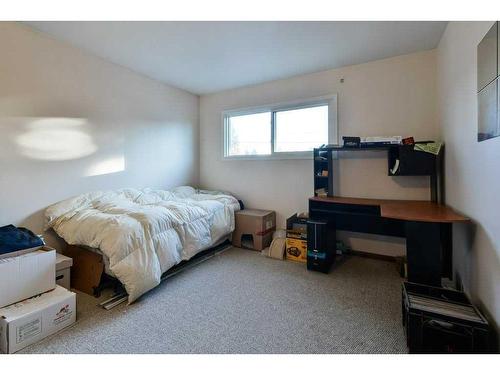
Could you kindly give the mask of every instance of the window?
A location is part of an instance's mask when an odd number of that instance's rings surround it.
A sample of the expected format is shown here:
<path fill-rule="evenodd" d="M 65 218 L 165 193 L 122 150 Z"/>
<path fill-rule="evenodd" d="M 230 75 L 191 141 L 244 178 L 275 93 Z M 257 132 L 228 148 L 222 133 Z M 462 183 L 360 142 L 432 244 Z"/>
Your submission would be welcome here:
<path fill-rule="evenodd" d="M 228 155 L 232 156 L 237 155 L 269 155 L 271 152 L 271 112 L 264 112 L 258 113 L 242 115 L 229 116 L 227 120 L 228 146 Z"/>
<path fill-rule="evenodd" d="M 291 152 L 310 151 L 315 147 L 328 143 L 328 105 L 324 104 L 318 106 L 279 111 L 275 112 L 275 137 L 274 152 Z"/>
<path fill-rule="evenodd" d="M 310 158 L 312 149 L 323 144 L 337 143 L 337 134 L 336 123 L 337 115 L 336 96 L 317 98 L 305 102 L 284 104 L 245 110 L 224 112 L 224 157 L 236 159 L 281 158 Z"/>

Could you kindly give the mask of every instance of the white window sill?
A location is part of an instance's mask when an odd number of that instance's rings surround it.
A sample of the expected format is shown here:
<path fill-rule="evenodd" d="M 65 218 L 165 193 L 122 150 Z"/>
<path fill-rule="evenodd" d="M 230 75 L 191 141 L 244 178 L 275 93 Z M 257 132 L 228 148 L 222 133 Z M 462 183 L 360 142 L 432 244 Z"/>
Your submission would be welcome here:
<path fill-rule="evenodd" d="M 313 160 L 313 154 L 311 150 L 307 152 L 289 153 L 275 153 L 271 155 L 254 155 L 232 156 L 225 156 L 221 159 L 224 161 L 259 161 L 282 160 Z"/>

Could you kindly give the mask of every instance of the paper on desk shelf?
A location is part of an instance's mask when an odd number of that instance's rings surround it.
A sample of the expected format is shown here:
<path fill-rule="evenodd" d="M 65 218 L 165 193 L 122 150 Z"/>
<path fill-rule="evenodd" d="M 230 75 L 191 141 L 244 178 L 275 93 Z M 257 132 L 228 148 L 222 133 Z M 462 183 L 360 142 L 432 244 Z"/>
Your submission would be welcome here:
<path fill-rule="evenodd" d="M 443 144 L 442 142 L 434 142 L 430 143 L 418 143 L 414 145 L 414 150 L 418 151 L 427 152 L 436 155 L 438 155 Z"/>
<path fill-rule="evenodd" d="M 397 144 L 401 144 L 402 140 L 402 136 L 373 136 L 369 137 L 360 137 L 361 143 L 382 143 Z"/>

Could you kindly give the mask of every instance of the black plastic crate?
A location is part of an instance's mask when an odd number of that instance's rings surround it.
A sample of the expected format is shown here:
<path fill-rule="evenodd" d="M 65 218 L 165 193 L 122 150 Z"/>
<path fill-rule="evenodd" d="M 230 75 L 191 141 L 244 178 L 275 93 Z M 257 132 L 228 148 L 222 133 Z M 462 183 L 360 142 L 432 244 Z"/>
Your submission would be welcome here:
<path fill-rule="evenodd" d="M 489 324 L 482 314 L 472 305 L 464 293 L 456 291 L 419 284 L 404 282 L 402 286 L 402 303 L 403 325 L 406 333 L 407 343 L 410 353 L 487 353 L 491 351 L 490 332 Z"/>

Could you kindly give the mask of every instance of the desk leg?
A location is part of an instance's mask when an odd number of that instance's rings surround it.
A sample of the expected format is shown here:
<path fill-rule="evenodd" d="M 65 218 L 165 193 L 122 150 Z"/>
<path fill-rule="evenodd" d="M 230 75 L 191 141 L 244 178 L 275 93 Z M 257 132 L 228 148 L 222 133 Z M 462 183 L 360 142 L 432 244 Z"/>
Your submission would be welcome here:
<path fill-rule="evenodd" d="M 442 223 L 441 226 L 441 233 L 442 255 L 442 273 L 443 277 L 448 277 L 451 281 L 453 278 L 453 253 L 452 230 L 452 223 Z"/>
<path fill-rule="evenodd" d="M 440 223 L 418 222 L 411 221 L 406 223 L 407 258 L 408 260 L 408 281 L 435 286 L 441 286 L 442 259 L 441 252 L 441 228 Z"/>

